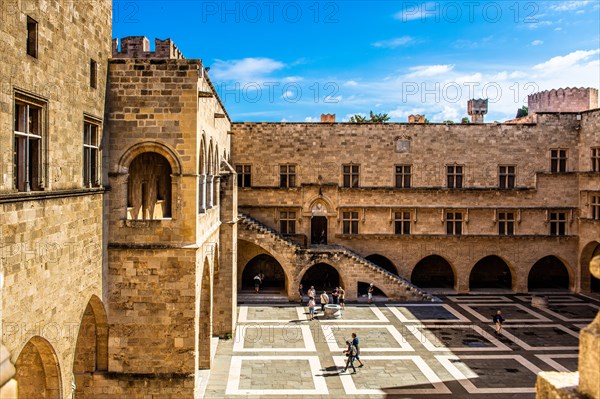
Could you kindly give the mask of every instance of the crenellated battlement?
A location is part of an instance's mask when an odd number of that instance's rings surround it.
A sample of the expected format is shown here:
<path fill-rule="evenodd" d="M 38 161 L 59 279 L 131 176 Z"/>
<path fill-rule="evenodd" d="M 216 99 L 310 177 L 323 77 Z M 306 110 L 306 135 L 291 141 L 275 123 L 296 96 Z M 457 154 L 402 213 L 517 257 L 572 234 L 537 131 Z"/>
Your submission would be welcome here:
<path fill-rule="evenodd" d="M 598 108 L 598 90 L 594 88 L 572 88 L 568 87 L 566 88 L 555 89 L 539 92 L 528 96 L 528 106 L 530 114 L 537 112 L 578 112 Z"/>
<path fill-rule="evenodd" d="M 150 52 L 150 41 L 144 36 L 131 36 L 121 39 L 121 45 L 119 50 L 119 39 L 115 37 L 112 41 L 112 58 L 140 58 L 147 59 L 151 58 L 164 59 L 183 59 L 185 58 L 181 52 L 177 47 L 172 40 L 168 38 L 164 40 L 159 39 L 155 39 L 155 51 Z"/>

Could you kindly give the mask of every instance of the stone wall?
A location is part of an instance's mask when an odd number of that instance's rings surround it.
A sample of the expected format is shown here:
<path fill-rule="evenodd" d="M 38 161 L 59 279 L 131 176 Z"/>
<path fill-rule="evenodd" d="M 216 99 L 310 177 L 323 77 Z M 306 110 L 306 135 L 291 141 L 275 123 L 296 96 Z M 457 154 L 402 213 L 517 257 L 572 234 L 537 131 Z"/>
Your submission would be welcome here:
<path fill-rule="evenodd" d="M 528 109 L 529 113 L 550 112 L 580 112 L 598 108 L 598 90 L 594 88 L 559 88 L 532 94 L 528 96 Z"/>
<path fill-rule="evenodd" d="M 99 125 L 100 143 L 104 111 L 107 65 L 110 54 L 111 24 L 111 0 L 56 1 L 1 1 L 0 4 L 0 176 L 0 254 L 4 284 L 2 291 L 3 310 L 2 314 L 3 344 L 11 351 L 13 363 L 18 363 L 17 379 L 23 387 L 34 390 L 52 385 L 53 394 L 70 399 L 77 338 L 84 311 L 92 297 L 102 298 L 102 206 L 104 190 L 100 187 L 86 188 L 83 181 L 83 142 L 84 120 L 90 119 Z M 41 121 L 40 184 L 32 192 L 18 193 L 13 181 L 15 174 L 13 159 L 15 120 L 15 101 L 16 97 L 41 104 Z M 28 55 L 26 50 L 28 17 L 37 23 L 37 56 Z M 96 87 L 91 86 L 91 60 L 97 64 Z M 36 355 L 46 368 L 44 375 L 39 375 L 40 367 L 30 361 Z"/>

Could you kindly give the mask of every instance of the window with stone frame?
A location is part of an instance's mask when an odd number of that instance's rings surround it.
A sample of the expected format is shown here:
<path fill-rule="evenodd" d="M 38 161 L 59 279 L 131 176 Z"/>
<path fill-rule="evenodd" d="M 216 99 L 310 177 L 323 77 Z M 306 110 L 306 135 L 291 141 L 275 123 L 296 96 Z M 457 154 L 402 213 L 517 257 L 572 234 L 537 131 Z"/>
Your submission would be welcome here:
<path fill-rule="evenodd" d="M 14 113 L 14 129 L 13 174 L 14 188 L 21 192 L 35 191 L 43 189 L 42 168 L 44 161 L 43 142 L 45 134 L 45 117 L 46 103 L 17 93 L 15 93 Z"/>
<path fill-rule="evenodd" d="M 360 165 L 348 164 L 343 165 L 343 187 L 350 188 L 355 188 L 359 186 L 359 179 Z"/>
<path fill-rule="evenodd" d="M 499 183 L 499 189 L 510 189 L 515 188 L 516 176 L 516 166 L 512 165 L 501 165 L 498 167 Z"/>
<path fill-rule="evenodd" d="M 411 173 L 412 165 L 395 165 L 395 184 L 396 188 L 411 188 Z"/>
<path fill-rule="evenodd" d="M 282 210 L 280 213 L 280 233 L 285 235 L 290 234 L 296 234 L 296 211 Z"/>
<path fill-rule="evenodd" d="M 590 169 L 594 172 L 600 172 L 600 147 L 592 147 L 591 150 L 591 157 L 592 169 Z"/>
<path fill-rule="evenodd" d="M 89 188 L 99 186 L 99 175 L 98 177 L 99 169 L 99 135 L 100 127 L 98 123 L 86 118 L 84 121 L 83 144 L 83 186 Z"/>
<path fill-rule="evenodd" d="M 499 211 L 497 215 L 498 221 L 497 219 L 498 227 L 498 234 L 502 236 L 509 236 L 514 235 L 515 231 L 515 213 L 511 211 Z"/>
<path fill-rule="evenodd" d="M 172 172 L 171 166 L 167 159 L 160 154 L 153 152 L 145 152 L 136 156 L 129 166 L 129 175 L 127 181 L 128 185 L 127 192 L 127 218 L 135 220 L 152 220 L 167 219 L 172 217 L 172 182 L 171 178 Z"/>
<path fill-rule="evenodd" d="M 247 165 L 236 165 L 237 179 L 237 184 L 239 188 L 247 188 L 251 187 L 251 165 L 245 164 Z"/>
<path fill-rule="evenodd" d="M 342 212 L 342 222 L 343 228 L 342 233 L 346 235 L 358 235 L 359 216 L 359 212 L 357 211 Z"/>
<path fill-rule="evenodd" d="M 600 220 L 600 194 L 593 194 L 590 199 L 591 217 L 592 219 L 596 220 Z"/>
<path fill-rule="evenodd" d="M 447 165 L 447 188 L 463 188 L 463 177 L 464 165 Z"/>
<path fill-rule="evenodd" d="M 296 165 L 287 164 L 285 165 L 280 165 L 280 188 L 290 188 L 296 186 Z"/>
<path fill-rule="evenodd" d="M 97 75 L 98 67 L 97 63 L 94 59 L 90 59 L 90 87 L 96 89 L 97 87 L 97 79 L 98 73 Z"/>
<path fill-rule="evenodd" d="M 567 149 L 550 149 L 550 169 L 551 173 L 563 173 L 567 171 Z"/>
<path fill-rule="evenodd" d="M 411 231 L 411 211 L 398 211 L 394 213 L 394 235 L 410 235 Z"/>
<path fill-rule="evenodd" d="M 26 49 L 26 53 L 30 56 L 37 58 L 38 56 L 38 22 L 31 18 L 32 17 L 27 16 L 27 34 Z"/>
<path fill-rule="evenodd" d="M 554 211 L 549 213 L 549 217 L 550 233 L 551 236 L 565 236 L 567 233 L 567 213 L 562 211 Z"/>
<path fill-rule="evenodd" d="M 463 216 L 462 212 L 456 211 L 452 211 L 450 212 L 446 212 L 446 221 L 447 235 L 462 235 L 462 230 Z"/>

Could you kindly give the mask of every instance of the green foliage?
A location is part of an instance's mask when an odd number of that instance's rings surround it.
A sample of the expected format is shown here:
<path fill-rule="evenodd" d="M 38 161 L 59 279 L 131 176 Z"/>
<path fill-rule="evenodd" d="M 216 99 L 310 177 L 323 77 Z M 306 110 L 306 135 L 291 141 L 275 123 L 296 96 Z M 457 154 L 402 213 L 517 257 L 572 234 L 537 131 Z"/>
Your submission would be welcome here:
<path fill-rule="evenodd" d="M 464 124 L 470 124 L 470 121 L 468 117 L 464 117 L 461 119 L 461 123 Z"/>
<path fill-rule="evenodd" d="M 373 111 L 370 111 L 368 120 L 367 118 L 357 114 L 351 117 L 349 122 L 352 123 L 384 123 L 390 120 L 390 118 L 387 113 L 382 113 L 374 114 Z"/>

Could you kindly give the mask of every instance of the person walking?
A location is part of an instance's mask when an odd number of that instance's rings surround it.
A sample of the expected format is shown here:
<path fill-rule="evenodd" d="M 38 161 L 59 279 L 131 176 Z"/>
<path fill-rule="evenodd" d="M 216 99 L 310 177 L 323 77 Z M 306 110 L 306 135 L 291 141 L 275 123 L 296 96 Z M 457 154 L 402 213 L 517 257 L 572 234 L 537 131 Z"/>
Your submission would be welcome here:
<path fill-rule="evenodd" d="M 332 293 L 332 298 L 333 304 L 338 304 L 339 296 L 339 292 L 338 287 L 335 287 L 335 288 Z"/>
<path fill-rule="evenodd" d="M 364 365 L 360 359 L 360 353 L 359 340 L 356 334 L 357 333 L 352 333 L 352 344 L 355 348 L 356 352 L 355 359 L 356 361 L 357 359 L 360 364 L 359 363 L 359 367 L 363 367 Z"/>
<path fill-rule="evenodd" d="M 254 281 L 255 293 L 257 293 L 258 294 L 260 290 L 261 278 L 260 273 L 256 274 L 253 279 Z"/>
<path fill-rule="evenodd" d="M 341 307 L 342 310 L 346 309 L 345 308 L 345 292 L 343 288 L 342 287 L 338 287 L 339 299 L 339 303 Z"/>
<path fill-rule="evenodd" d="M 496 314 L 496 315 L 493 316 L 493 321 L 495 324 L 496 329 L 496 333 L 497 335 L 501 335 L 502 324 L 505 320 L 502 315 L 501 312 L 501 310 L 498 310 Z"/>
<path fill-rule="evenodd" d="M 368 290 L 368 303 L 371 304 L 373 303 L 373 295 L 374 287 L 373 283 L 371 283 Z"/>
<path fill-rule="evenodd" d="M 298 289 L 300 300 L 300 305 L 302 305 L 303 301 L 304 292 L 303 291 L 303 285 L 301 284 L 300 283 Z"/>
<path fill-rule="evenodd" d="M 356 373 L 356 369 L 354 365 L 354 359 L 356 355 L 356 348 L 351 344 L 353 343 L 349 340 L 346 341 L 347 349 L 343 352 L 346 356 L 346 361 L 344 369 L 341 371 L 342 373 L 346 372 L 349 366 L 353 368 L 353 373 Z"/>
<path fill-rule="evenodd" d="M 315 311 L 316 303 L 314 298 L 310 298 L 308 302 L 309 312 L 309 320 L 311 321 L 315 319 Z"/>
<path fill-rule="evenodd" d="M 324 313 L 325 304 L 326 306 L 329 302 L 329 297 L 326 291 L 325 291 L 321 294 L 320 299 L 322 312 Z"/>

